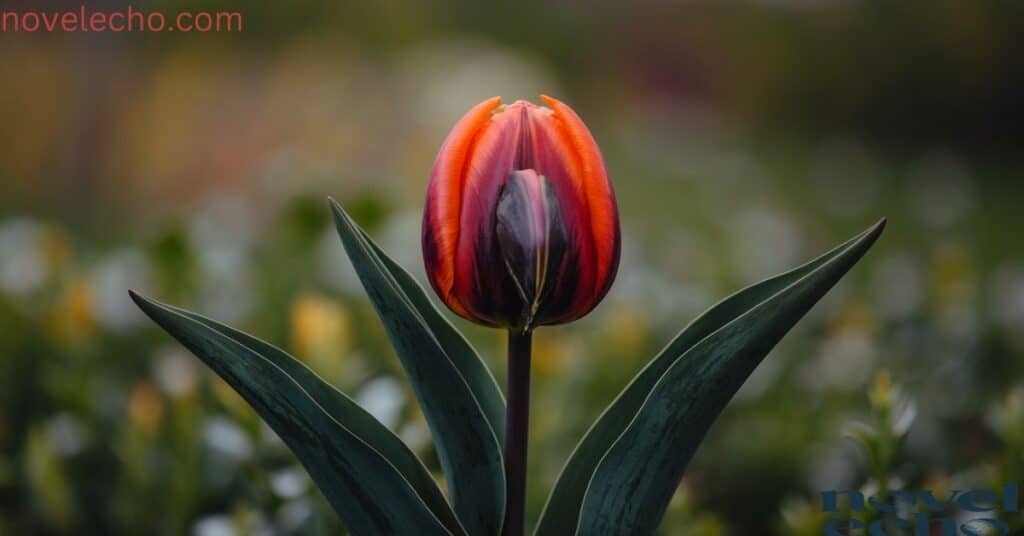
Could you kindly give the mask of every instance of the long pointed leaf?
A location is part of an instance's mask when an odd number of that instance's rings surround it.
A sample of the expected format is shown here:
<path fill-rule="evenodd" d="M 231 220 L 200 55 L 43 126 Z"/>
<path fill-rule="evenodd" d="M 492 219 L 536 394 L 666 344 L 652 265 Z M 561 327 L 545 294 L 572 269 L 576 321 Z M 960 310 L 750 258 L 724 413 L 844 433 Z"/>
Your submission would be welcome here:
<path fill-rule="evenodd" d="M 426 469 L 398 438 L 351 400 L 322 380 L 297 360 L 268 344 L 206 318 L 131 293 L 132 300 L 152 319 L 202 360 L 246 399 L 298 457 L 353 534 L 381 535 L 407 532 L 444 535 L 465 533 Z"/>
<path fill-rule="evenodd" d="M 591 427 L 573 451 L 550 494 L 535 531 L 536 536 L 557 536 L 573 533 L 577 525 L 586 488 L 600 460 L 634 417 L 655 384 L 673 363 L 696 343 L 765 300 L 839 256 L 872 231 L 867 230 L 804 265 L 746 288 L 726 298 L 706 311 L 685 328 L 631 381 Z"/>
<path fill-rule="evenodd" d="M 501 444 L 487 415 L 464 376 L 410 298 L 355 224 L 338 204 L 332 200 L 331 205 L 336 226 L 346 251 L 382 321 L 401 361 L 410 378 L 432 433 L 449 488 L 450 497 L 456 513 L 470 535 L 492 535 L 500 533 L 505 507 L 505 486 Z"/>
<path fill-rule="evenodd" d="M 491 372 L 465 337 L 442 315 L 415 278 L 390 257 L 371 239 L 360 229 L 361 235 L 380 259 L 416 309 L 466 380 L 484 411 L 500 443 L 504 442 L 505 401 L 500 388 Z"/>
<path fill-rule="evenodd" d="M 630 423 L 599 462 L 586 491 L 576 534 L 653 534 L 688 463 L 709 428 L 731 398 L 764 357 L 792 327 L 867 251 L 884 228 L 884 219 L 838 254 L 774 295 L 735 318 L 694 345 L 673 363 L 657 382 Z"/>
<path fill-rule="evenodd" d="M 328 413 L 391 462 L 444 525 L 455 534 L 461 534 L 465 532 L 430 473 L 416 455 L 389 429 L 349 397 L 326 382 L 304 364 L 277 347 L 237 330 L 192 312 L 164 304 L 165 308 L 186 316 L 255 351 L 280 368 L 306 389 Z"/>

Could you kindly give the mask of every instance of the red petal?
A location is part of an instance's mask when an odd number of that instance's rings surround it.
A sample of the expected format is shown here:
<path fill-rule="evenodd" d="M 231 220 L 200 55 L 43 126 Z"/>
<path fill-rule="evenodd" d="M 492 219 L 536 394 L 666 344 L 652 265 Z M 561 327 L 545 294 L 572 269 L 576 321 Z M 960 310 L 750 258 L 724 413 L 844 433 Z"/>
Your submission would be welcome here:
<path fill-rule="evenodd" d="M 429 184 L 424 216 L 423 243 L 427 273 L 436 292 L 456 313 L 466 316 L 468 312 L 453 295 L 456 250 L 460 234 L 460 216 L 462 208 L 463 177 L 473 145 L 481 129 L 487 124 L 493 112 L 501 103 L 500 97 L 494 97 L 477 105 L 463 116 L 450 133 L 443 144 L 434 163 Z"/>
<path fill-rule="evenodd" d="M 585 200 L 589 215 L 589 227 L 595 250 L 594 267 L 596 271 L 591 309 L 601 299 L 610 287 L 616 273 L 621 246 L 617 207 L 614 192 L 601 154 L 594 138 L 579 116 L 567 105 L 547 95 L 542 95 L 540 99 L 554 111 L 554 119 L 563 140 L 571 147 L 571 176 Z"/>

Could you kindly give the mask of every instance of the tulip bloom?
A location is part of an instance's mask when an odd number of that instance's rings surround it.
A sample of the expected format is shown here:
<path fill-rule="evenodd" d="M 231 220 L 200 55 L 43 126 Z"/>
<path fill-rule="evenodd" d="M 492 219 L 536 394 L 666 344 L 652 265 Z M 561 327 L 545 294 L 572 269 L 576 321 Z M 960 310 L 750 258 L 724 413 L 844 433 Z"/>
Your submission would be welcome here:
<path fill-rule="evenodd" d="M 616 273 L 620 251 L 620 236 L 616 202 L 601 154 L 587 127 L 570 107 L 552 98 L 542 95 L 543 107 L 523 100 L 505 106 L 497 96 L 474 107 L 455 125 L 439 152 L 431 174 L 422 229 L 422 242 L 426 269 L 433 288 L 449 308 L 462 317 L 484 325 L 529 330 L 537 326 L 563 323 L 578 319 L 593 309 L 608 291 Z"/>

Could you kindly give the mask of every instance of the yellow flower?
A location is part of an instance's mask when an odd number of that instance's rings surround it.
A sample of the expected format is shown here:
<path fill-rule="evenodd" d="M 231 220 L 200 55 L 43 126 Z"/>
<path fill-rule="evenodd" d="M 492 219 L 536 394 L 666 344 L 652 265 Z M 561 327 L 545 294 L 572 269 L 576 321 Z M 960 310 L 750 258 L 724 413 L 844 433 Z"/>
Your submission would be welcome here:
<path fill-rule="evenodd" d="M 292 346 L 298 357 L 303 359 L 320 372 L 334 371 L 351 347 L 351 324 L 349 312 L 342 304 L 315 294 L 305 294 L 297 297 L 293 302 L 291 309 L 291 338 Z"/>
<path fill-rule="evenodd" d="M 95 326 L 94 305 L 94 298 L 92 289 L 87 282 L 81 279 L 74 279 L 65 288 L 51 312 L 49 324 L 52 336 L 57 340 L 68 343 L 75 343 L 80 342 L 91 334 Z"/>
<path fill-rule="evenodd" d="M 157 389 L 149 381 L 141 381 L 135 385 L 130 395 L 128 403 L 128 414 L 133 425 L 148 434 L 153 434 L 159 429 L 164 413 L 164 401 Z"/>
<path fill-rule="evenodd" d="M 602 331 L 604 347 L 608 354 L 623 357 L 643 355 L 649 338 L 649 330 L 650 324 L 647 312 L 640 308 L 623 303 L 610 308 L 604 318 Z"/>

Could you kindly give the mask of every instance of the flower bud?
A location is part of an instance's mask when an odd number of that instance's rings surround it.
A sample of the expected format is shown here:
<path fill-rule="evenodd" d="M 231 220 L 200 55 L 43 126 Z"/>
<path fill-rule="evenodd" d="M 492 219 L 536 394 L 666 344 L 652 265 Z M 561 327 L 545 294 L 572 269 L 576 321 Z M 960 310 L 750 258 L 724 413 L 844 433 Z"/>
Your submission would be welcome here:
<path fill-rule="evenodd" d="M 432 285 L 445 304 L 460 316 L 484 325 L 528 330 L 537 326 L 570 322 L 590 312 L 606 294 L 616 274 L 620 250 L 620 233 L 615 198 L 599 149 L 582 121 L 567 105 L 543 95 L 544 107 L 521 100 L 505 107 L 497 97 L 475 106 L 456 125 L 441 148 L 432 171 L 423 222 L 422 241 L 426 270 Z"/>

